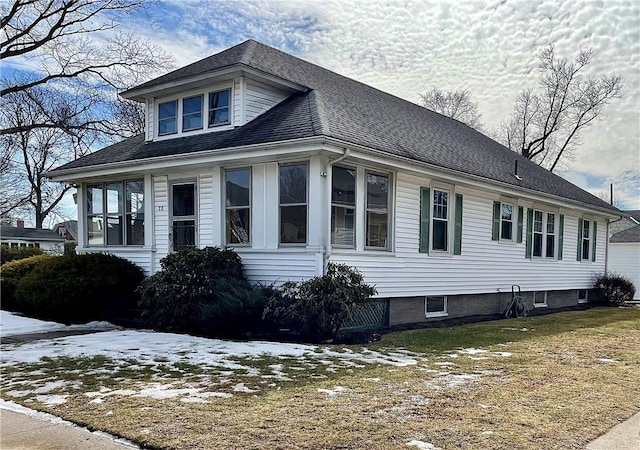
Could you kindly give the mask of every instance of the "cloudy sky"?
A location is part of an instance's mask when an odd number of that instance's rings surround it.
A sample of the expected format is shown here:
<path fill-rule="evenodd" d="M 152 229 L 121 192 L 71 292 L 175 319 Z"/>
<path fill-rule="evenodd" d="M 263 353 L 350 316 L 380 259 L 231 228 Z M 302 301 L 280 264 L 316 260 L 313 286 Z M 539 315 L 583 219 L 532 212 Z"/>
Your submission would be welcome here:
<path fill-rule="evenodd" d="M 596 194 L 608 195 L 610 182 L 614 184 L 616 198 L 628 209 L 640 209 L 640 2 L 636 0 L 494 0 L 490 1 L 334 0 L 310 1 L 276 0 L 244 1 L 170 0 L 122 22 L 121 28 L 143 35 L 174 55 L 179 67 L 251 38 L 280 49 L 413 102 L 434 85 L 447 90 L 466 88 L 478 103 L 487 129 L 495 127 L 510 114 L 516 94 L 525 87 L 535 88 L 538 80 L 537 53 L 548 44 L 553 43 L 559 56 L 573 59 L 581 49 L 593 48 L 596 52 L 586 74 L 601 75 L 616 72 L 624 78 L 624 96 L 606 108 L 602 118 L 583 135 L 582 144 L 561 175 Z"/>
<path fill-rule="evenodd" d="M 624 209 L 640 209 L 640 0 L 488 0 L 484 1 L 378 0 L 323 0 L 319 1 L 269 0 L 159 0 L 141 13 L 118 18 L 119 28 L 147 38 L 174 56 L 178 68 L 251 38 L 278 48 L 412 102 L 419 102 L 419 95 L 436 86 L 446 90 L 467 89 L 478 104 L 487 130 L 493 129 L 511 113 L 515 97 L 524 88 L 535 88 L 539 79 L 537 54 L 549 43 L 553 43 L 559 56 L 573 59 L 581 49 L 593 48 L 595 53 L 585 75 L 620 74 L 625 82 L 623 96 L 604 109 L 602 118 L 583 134 L 581 146 L 560 174 L 581 187 L 608 199 L 609 184 L 614 183 L 616 199 Z"/>

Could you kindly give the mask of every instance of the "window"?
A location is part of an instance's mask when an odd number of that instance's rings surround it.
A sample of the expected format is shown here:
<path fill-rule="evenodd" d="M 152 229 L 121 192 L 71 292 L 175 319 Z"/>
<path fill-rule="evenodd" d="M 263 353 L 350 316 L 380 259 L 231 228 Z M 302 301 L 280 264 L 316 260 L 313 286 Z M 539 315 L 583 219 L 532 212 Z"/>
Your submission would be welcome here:
<path fill-rule="evenodd" d="M 11 248 L 16 248 L 18 247 L 18 243 L 11 243 Z"/>
<path fill-rule="evenodd" d="M 208 109 L 208 126 L 212 127 L 231 123 L 230 122 L 230 116 L 229 111 L 230 97 L 231 89 L 226 89 L 216 92 L 210 93 L 208 98 L 209 102 Z"/>
<path fill-rule="evenodd" d="M 542 257 L 543 253 L 543 212 L 538 210 L 534 210 L 533 235 L 533 257 Z"/>
<path fill-rule="evenodd" d="M 331 200 L 332 204 L 331 221 L 331 245 L 355 248 L 355 215 L 356 199 L 355 195 L 356 183 L 356 170 L 344 167 L 334 166 L 332 169 L 332 196 Z"/>
<path fill-rule="evenodd" d="M 449 193 L 443 190 L 433 189 L 433 197 L 432 244 L 432 249 L 439 251 L 448 251 L 449 207 Z"/>
<path fill-rule="evenodd" d="M 533 291 L 533 301 L 534 307 L 546 307 L 548 306 L 547 301 L 547 291 L 537 292 Z"/>
<path fill-rule="evenodd" d="M 427 296 L 425 299 L 425 317 L 429 318 L 432 317 L 447 316 L 447 296 Z"/>
<path fill-rule="evenodd" d="M 501 240 L 513 240 L 513 211 L 514 205 L 510 203 L 501 203 L 501 214 L 500 237 Z"/>
<path fill-rule="evenodd" d="M 182 118 L 182 131 L 188 131 L 200 129 L 202 128 L 202 111 L 203 95 L 183 99 Z"/>
<path fill-rule="evenodd" d="M 304 244 L 307 240 L 307 174 L 308 170 L 306 164 L 291 164 L 287 165 L 281 165 L 279 169 L 279 192 L 280 226 L 280 243 L 285 244 Z"/>
<path fill-rule="evenodd" d="M 158 106 L 158 134 L 159 136 L 177 133 L 177 107 L 178 105 L 177 100 L 161 103 Z"/>
<path fill-rule="evenodd" d="M 171 185 L 172 207 L 171 211 L 172 247 L 174 251 L 187 247 L 196 246 L 196 190 L 194 182 L 176 182 Z"/>
<path fill-rule="evenodd" d="M 243 168 L 241 169 L 230 169 L 225 171 L 225 235 L 227 244 L 250 244 L 251 198 L 251 168 Z"/>
<path fill-rule="evenodd" d="M 527 214 L 527 234 L 526 255 L 528 259 L 532 257 L 539 258 L 555 259 L 562 260 L 562 255 L 563 231 L 564 216 L 551 212 L 547 212 L 540 210 L 528 209 Z"/>
<path fill-rule="evenodd" d="M 22 248 L 27 247 L 27 244 L 25 243 L 21 243 L 18 245 Z"/>
<path fill-rule="evenodd" d="M 582 239 L 582 260 L 589 260 L 590 242 L 590 220 L 582 220 L 582 234 L 581 232 Z"/>
<path fill-rule="evenodd" d="M 366 172 L 366 203 L 365 207 L 366 213 L 366 247 L 381 249 L 388 249 L 389 217 L 389 175 Z"/>
<path fill-rule="evenodd" d="M 86 189 L 87 205 L 86 217 L 87 229 L 87 245 L 144 245 L 144 184 L 142 180 L 123 181 L 88 185 Z"/>
<path fill-rule="evenodd" d="M 586 290 L 579 290 L 578 293 L 578 303 L 584 303 L 588 302 L 588 291 Z"/>

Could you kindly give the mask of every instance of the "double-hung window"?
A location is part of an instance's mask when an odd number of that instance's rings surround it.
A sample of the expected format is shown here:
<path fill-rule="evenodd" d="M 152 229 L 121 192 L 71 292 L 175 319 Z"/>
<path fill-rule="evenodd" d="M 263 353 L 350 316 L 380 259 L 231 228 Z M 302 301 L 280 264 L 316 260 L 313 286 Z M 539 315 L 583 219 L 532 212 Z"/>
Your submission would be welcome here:
<path fill-rule="evenodd" d="M 160 136 L 178 133 L 177 132 L 177 115 L 178 103 L 176 99 L 172 101 L 165 102 L 158 104 L 158 135 Z"/>
<path fill-rule="evenodd" d="M 340 246 L 355 248 L 355 238 L 356 180 L 357 173 L 355 169 L 337 166 L 333 166 L 332 170 L 331 227 L 331 245 Z"/>
<path fill-rule="evenodd" d="M 582 243 L 581 241 L 582 249 L 582 260 L 589 260 L 590 254 L 590 234 L 591 230 L 590 229 L 591 221 L 586 219 L 582 221 L 582 230 L 581 235 Z"/>
<path fill-rule="evenodd" d="M 509 240 L 509 241 L 513 239 L 513 219 L 514 205 L 511 203 L 501 203 L 501 210 L 500 233 L 500 240 Z"/>
<path fill-rule="evenodd" d="M 433 204 L 432 227 L 432 250 L 437 251 L 442 251 L 447 252 L 449 248 L 448 236 L 449 224 L 449 192 L 444 190 L 433 189 Z"/>
<path fill-rule="evenodd" d="M 527 214 L 527 232 L 526 255 L 528 259 L 530 257 L 562 260 L 562 255 L 564 215 L 536 209 L 528 209 Z"/>
<path fill-rule="evenodd" d="M 87 201 L 87 212 L 86 216 L 87 230 L 87 245 L 144 245 L 144 185 L 142 180 L 123 181 L 88 185 L 86 189 Z"/>
<path fill-rule="evenodd" d="M 556 254 L 556 214 L 548 212 L 546 215 L 546 243 L 545 256 L 548 258 L 554 258 Z"/>
<path fill-rule="evenodd" d="M 543 212 L 538 210 L 534 210 L 533 233 L 533 257 L 543 257 L 543 216 L 544 216 Z"/>
<path fill-rule="evenodd" d="M 209 93 L 208 100 L 208 126 L 213 127 L 228 124 L 230 123 L 230 115 L 229 113 L 230 109 L 229 104 L 230 106 L 231 89 L 226 89 L 220 91 Z"/>
<path fill-rule="evenodd" d="M 251 221 L 251 168 L 242 168 L 240 169 L 229 169 L 225 171 L 225 232 L 227 244 L 250 244 L 251 229 L 250 225 Z"/>
<path fill-rule="evenodd" d="M 380 249 L 388 249 L 389 241 L 389 175 L 370 172 L 366 172 L 366 203 L 365 207 L 366 213 L 366 239 L 365 246 L 369 248 Z"/>
<path fill-rule="evenodd" d="M 280 244 L 303 244 L 307 242 L 307 190 L 308 168 L 306 163 L 280 165 L 279 170 L 279 201 L 280 223 Z"/>
<path fill-rule="evenodd" d="M 203 96 L 199 95 L 194 97 L 184 98 L 182 102 L 182 132 L 202 129 L 202 118 Z"/>

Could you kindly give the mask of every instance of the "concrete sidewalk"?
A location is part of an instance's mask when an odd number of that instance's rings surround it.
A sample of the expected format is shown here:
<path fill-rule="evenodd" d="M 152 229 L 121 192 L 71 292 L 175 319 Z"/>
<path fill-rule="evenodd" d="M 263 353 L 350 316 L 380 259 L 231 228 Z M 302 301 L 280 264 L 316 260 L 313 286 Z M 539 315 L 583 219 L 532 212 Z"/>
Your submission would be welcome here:
<path fill-rule="evenodd" d="M 0 408 L 0 448 L 7 450 L 82 450 L 90 449 L 95 450 L 129 450 L 139 448 L 135 446 L 118 442 L 112 437 L 104 433 L 92 433 L 86 429 L 71 425 L 65 422 L 61 423 L 54 423 L 48 420 Z"/>
<path fill-rule="evenodd" d="M 586 448 L 588 450 L 640 450 L 640 412 L 639 412 L 626 421 L 614 427 L 607 433 L 595 440 L 589 443 Z"/>

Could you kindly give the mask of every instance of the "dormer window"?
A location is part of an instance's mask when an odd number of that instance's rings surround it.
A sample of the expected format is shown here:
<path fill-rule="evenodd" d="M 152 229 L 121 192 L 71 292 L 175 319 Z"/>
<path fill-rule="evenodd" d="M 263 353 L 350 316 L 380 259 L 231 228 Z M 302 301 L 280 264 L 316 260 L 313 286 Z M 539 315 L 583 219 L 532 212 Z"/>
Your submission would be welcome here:
<path fill-rule="evenodd" d="M 231 89 L 226 89 L 220 91 L 209 93 L 208 127 L 213 127 L 228 124 L 230 123 L 229 111 L 230 93 Z"/>
<path fill-rule="evenodd" d="M 182 118 L 182 131 L 189 131 L 202 129 L 202 118 L 203 96 L 201 95 L 196 96 L 183 99 Z"/>
<path fill-rule="evenodd" d="M 176 99 L 168 102 L 160 103 L 158 107 L 158 135 L 164 135 L 173 134 L 177 133 L 177 108 L 178 104 Z"/>

